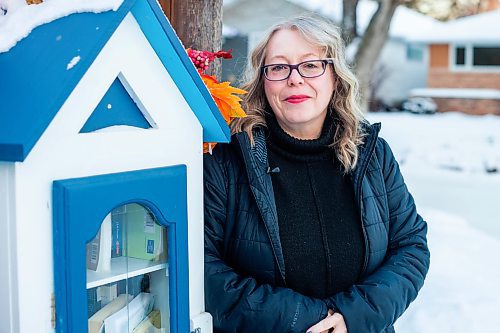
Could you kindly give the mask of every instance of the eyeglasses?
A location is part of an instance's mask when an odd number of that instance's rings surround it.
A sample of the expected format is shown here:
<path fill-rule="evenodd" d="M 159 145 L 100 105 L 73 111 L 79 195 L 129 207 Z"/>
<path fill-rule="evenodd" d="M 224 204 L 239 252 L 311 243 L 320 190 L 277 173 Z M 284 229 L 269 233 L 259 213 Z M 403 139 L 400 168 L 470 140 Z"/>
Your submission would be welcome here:
<path fill-rule="evenodd" d="M 324 74 L 326 70 L 326 65 L 329 64 L 333 65 L 334 64 L 332 59 L 326 59 L 322 60 L 313 60 L 305 61 L 295 65 L 289 64 L 272 64 L 266 65 L 261 67 L 263 73 L 266 79 L 270 81 L 280 81 L 285 80 L 289 78 L 291 74 L 293 69 L 296 69 L 299 74 L 304 78 L 311 78 L 318 77 Z"/>

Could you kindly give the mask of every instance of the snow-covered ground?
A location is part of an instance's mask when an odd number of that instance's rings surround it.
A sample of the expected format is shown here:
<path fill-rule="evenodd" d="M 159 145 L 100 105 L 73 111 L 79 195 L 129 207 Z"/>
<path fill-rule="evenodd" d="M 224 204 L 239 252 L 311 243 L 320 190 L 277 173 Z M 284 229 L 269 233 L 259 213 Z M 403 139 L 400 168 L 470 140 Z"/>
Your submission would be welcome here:
<path fill-rule="evenodd" d="M 381 136 L 388 141 L 401 165 L 401 169 L 410 190 L 414 196 L 420 213 L 429 224 L 428 240 L 431 253 L 431 267 L 425 284 L 418 298 L 396 324 L 397 333 L 451 333 L 466 332 L 479 333 L 500 332 L 500 289 L 497 284 L 500 279 L 500 116 L 469 116 L 457 113 L 429 115 L 413 115 L 406 113 L 370 113 L 368 119 L 372 122 L 382 122 Z"/>

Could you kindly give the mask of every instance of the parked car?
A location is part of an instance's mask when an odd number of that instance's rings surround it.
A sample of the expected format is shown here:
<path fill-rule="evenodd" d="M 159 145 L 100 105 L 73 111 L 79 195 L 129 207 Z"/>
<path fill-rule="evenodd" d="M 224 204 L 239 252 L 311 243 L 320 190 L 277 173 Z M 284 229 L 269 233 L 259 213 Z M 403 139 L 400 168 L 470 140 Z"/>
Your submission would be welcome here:
<path fill-rule="evenodd" d="M 401 106 L 402 110 L 417 114 L 434 114 L 437 110 L 437 106 L 435 102 L 431 98 L 425 97 L 410 97 L 409 99 L 403 102 Z"/>
<path fill-rule="evenodd" d="M 389 105 L 378 99 L 375 99 L 370 101 L 370 103 L 369 108 L 370 112 L 399 112 L 403 111 L 401 107 L 401 102 L 394 104 Z"/>

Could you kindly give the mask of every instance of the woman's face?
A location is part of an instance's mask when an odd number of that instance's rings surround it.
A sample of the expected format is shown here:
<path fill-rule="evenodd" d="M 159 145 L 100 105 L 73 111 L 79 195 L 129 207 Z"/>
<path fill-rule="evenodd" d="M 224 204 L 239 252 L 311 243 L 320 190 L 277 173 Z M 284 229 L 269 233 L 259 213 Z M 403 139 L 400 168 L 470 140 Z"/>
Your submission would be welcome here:
<path fill-rule="evenodd" d="M 311 78 L 302 78 L 296 69 L 292 71 L 288 79 L 280 81 L 270 81 L 264 78 L 264 88 L 267 99 L 280 125 L 288 134 L 301 139 L 314 139 L 320 136 L 327 109 L 333 93 L 335 83 L 331 66 L 327 64 L 325 73 L 319 77 Z M 303 61 L 325 59 L 325 51 L 321 48 L 313 45 L 304 39 L 298 31 L 283 29 L 274 33 L 269 42 L 266 50 L 265 65 L 274 64 L 297 64 Z"/>

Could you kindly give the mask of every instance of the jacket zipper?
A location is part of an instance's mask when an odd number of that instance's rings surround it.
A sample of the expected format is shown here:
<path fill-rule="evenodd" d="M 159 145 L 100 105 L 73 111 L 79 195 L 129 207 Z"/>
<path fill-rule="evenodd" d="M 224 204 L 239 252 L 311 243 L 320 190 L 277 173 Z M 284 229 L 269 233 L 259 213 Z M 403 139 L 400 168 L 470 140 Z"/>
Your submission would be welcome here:
<path fill-rule="evenodd" d="M 281 269 L 279 266 L 279 263 L 276 252 L 275 247 L 272 240 L 270 231 L 266 223 L 264 222 L 264 225 L 266 230 L 271 244 L 271 248 L 274 256 L 275 261 L 278 266 L 278 269 L 281 277 L 283 281 L 284 287 L 286 287 L 286 282 L 284 274 L 284 271 L 282 274 Z M 265 220 L 261 210 L 259 206 L 259 214 L 261 217 L 261 218 L 263 221 Z M 258 202 L 254 192 L 252 189 L 252 193 L 255 201 Z M 275 221 L 276 223 L 278 222 L 276 221 Z"/>
<path fill-rule="evenodd" d="M 286 282 L 284 274 L 281 270 L 272 237 L 270 231 L 266 222 L 261 208 L 259 204 L 257 204 L 258 210 L 259 210 L 259 214 L 263 222 L 269 239 L 275 262 L 276 262 L 281 279 L 282 278 L 284 286 L 286 287 Z M 255 201 L 257 203 L 259 202 L 256 197 L 255 192 L 253 188 L 255 186 L 251 185 L 251 191 Z M 250 175 L 250 171 L 254 172 L 253 170 L 249 170 L 247 162 L 254 164 L 250 161 L 246 161 L 245 166 L 247 170 L 247 174 Z M 247 143 L 245 142 L 241 142 L 241 140 L 239 136 L 238 135 L 238 140 L 240 143 L 240 149 L 243 149 L 242 145 Z M 242 155 L 245 160 L 247 159 L 247 158 L 242 150 Z M 273 221 L 276 223 L 277 225 L 277 221 Z M 250 179 L 249 182 L 251 184 Z M 269 201 L 267 198 L 265 199 Z"/>
<path fill-rule="evenodd" d="M 362 198 L 362 182 L 365 176 L 372 154 L 373 154 L 377 138 L 373 138 L 373 139 L 369 148 L 368 159 L 367 157 L 366 162 L 363 166 L 358 184 L 357 192 L 358 206 L 360 210 L 361 225 L 364 239 L 365 249 L 364 264 L 363 262 L 362 275 L 365 274 L 368 262 L 369 253 L 368 252 L 368 239 L 365 226 L 364 220 L 364 216 L 363 212 L 364 210 Z"/>

